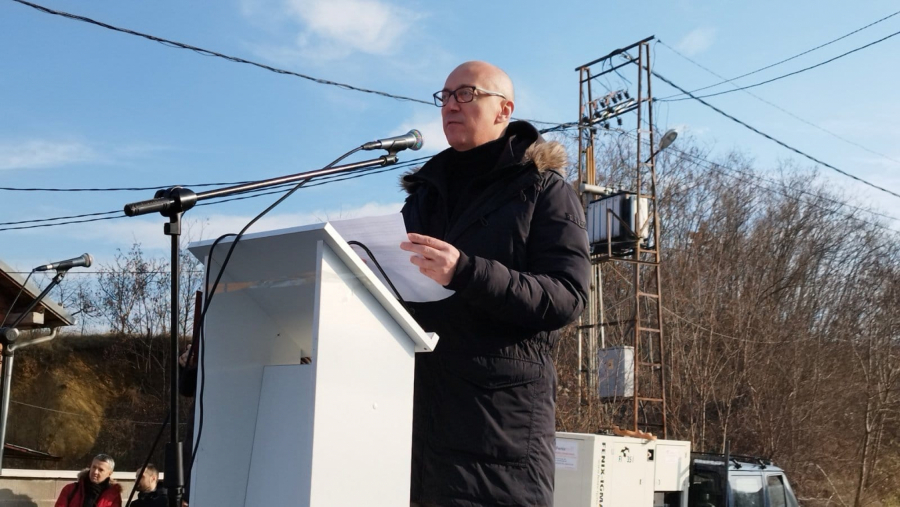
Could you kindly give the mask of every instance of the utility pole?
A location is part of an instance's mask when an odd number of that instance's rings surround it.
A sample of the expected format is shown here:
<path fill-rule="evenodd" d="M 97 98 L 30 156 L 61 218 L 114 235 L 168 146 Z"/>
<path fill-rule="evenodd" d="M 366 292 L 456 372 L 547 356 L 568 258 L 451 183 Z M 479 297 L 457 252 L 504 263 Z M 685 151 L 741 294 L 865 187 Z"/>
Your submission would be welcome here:
<path fill-rule="evenodd" d="M 587 215 L 592 259 L 591 288 L 587 307 L 578 325 L 578 379 L 580 406 L 592 404 L 594 399 L 615 406 L 612 424 L 638 431 L 651 431 L 666 437 L 665 341 L 663 331 L 660 262 L 660 237 L 655 160 L 657 153 L 669 145 L 677 134 L 668 132 L 657 148 L 653 127 L 653 111 L 650 64 L 650 44 L 652 36 L 576 68 L 579 75 L 579 135 L 578 182 Z M 617 182 L 618 190 L 598 185 L 595 157 L 595 142 L 599 129 L 609 130 L 613 119 L 620 127 L 626 114 L 636 115 L 636 161 L 632 180 Z M 604 310 L 603 276 L 605 271 L 613 272 L 626 295 L 618 294 L 617 304 L 627 304 L 629 316 L 623 319 L 607 320 Z M 627 71 L 637 67 L 635 90 L 606 88 L 598 94 L 591 85 L 598 81 Z M 606 331 L 615 327 L 622 328 L 608 339 Z M 605 361 L 601 365 L 597 359 L 602 355 Z M 641 151 L 649 145 L 649 153 Z M 629 54 L 636 49 L 637 57 Z"/>

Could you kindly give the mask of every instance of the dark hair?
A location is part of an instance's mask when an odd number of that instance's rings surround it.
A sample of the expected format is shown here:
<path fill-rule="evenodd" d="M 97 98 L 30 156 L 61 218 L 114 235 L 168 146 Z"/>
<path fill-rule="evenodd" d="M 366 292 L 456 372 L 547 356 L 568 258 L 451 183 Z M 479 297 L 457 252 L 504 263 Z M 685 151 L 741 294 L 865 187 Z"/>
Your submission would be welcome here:
<path fill-rule="evenodd" d="M 158 477 L 158 470 L 154 464 L 150 463 L 148 463 L 145 468 L 145 473 L 149 473 L 154 477 Z"/>

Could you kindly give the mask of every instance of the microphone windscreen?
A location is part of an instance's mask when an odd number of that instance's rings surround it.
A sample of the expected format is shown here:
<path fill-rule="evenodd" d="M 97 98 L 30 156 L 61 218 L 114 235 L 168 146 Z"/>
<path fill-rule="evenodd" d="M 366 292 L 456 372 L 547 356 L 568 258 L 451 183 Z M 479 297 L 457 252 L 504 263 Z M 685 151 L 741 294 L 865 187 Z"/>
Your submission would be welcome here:
<path fill-rule="evenodd" d="M 414 136 L 416 140 L 416 144 L 410 147 L 411 150 L 419 150 L 423 147 L 424 141 L 422 135 L 417 129 L 413 129 L 408 133 Z"/>

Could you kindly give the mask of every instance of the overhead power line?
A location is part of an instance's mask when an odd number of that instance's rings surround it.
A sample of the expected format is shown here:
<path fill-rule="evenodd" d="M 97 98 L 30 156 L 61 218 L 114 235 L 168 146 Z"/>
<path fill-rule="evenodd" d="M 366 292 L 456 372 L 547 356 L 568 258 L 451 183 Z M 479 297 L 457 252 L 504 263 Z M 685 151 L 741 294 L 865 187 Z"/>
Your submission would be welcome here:
<path fill-rule="evenodd" d="M 110 211 L 63 217 L 57 217 L 4 223 L 0 223 L 0 225 L 8 225 L 30 223 L 34 225 L 21 225 L 0 228 L 0 232 L 12 230 L 20 230 L 51 227 L 124 218 L 126 217 L 121 209 Z M 416 165 L 416 161 L 422 160 L 427 157 L 422 158 L 383 168 L 364 169 L 346 174 L 340 174 L 324 177 L 320 181 L 301 187 L 301 189 L 313 187 L 335 182 L 359 178 L 364 176 L 383 173 L 411 167 Z M 288 191 L 296 184 L 285 184 L 280 187 L 290 187 L 272 190 L 274 187 L 253 191 L 233 197 L 199 203 L 198 207 L 254 198 Z M 98 218 L 94 218 L 82 220 L 67 220 L 71 217 L 101 216 Z"/>
<path fill-rule="evenodd" d="M 162 184 L 153 186 L 139 187 L 114 187 L 92 188 L 64 188 L 42 187 L 0 187 L 0 191 L 48 192 L 109 192 L 132 191 L 149 191 L 170 188 L 177 186 L 188 188 L 215 187 L 216 186 L 222 187 L 239 185 L 256 182 L 260 180 L 245 180 L 247 181 L 223 182 L 191 183 Z M 399 163 L 401 164 L 409 164 L 430 159 L 430 157 L 421 157 L 414 159 Z M 17 222 L 7 222 L 0 225 L 9 225 Z M 59 218 L 77 218 L 81 216 L 63 217 Z"/>
<path fill-rule="evenodd" d="M 692 90 L 693 93 L 711 88 L 752 75 L 762 71 L 782 64 L 827 46 L 873 26 L 899 14 L 900 10 L 882 18 L 837 38 L 815 47 L 769 65 L 757 69 L 729 79 L 720 76 L 723 81 Z M 677 94 L 670 97 L 666 97 L 666 99 L 673 97 L 683 95 Z"/>
<path fill-rule="evenodd" d="M 741 90 L 745 93 L 758 100 L 782 112 L 803 123 L 828 134 L 844 142 L 862 149 L 870 153 L 884 158 L 900 164 L 900 160 L 894 158 L 869 148 L 813 123 L 747 90 Z M 657 42 L 687 61 L 715 76 L 723 79 L 737 88 L 739 86 L 733 83 L 734 80 L 725 78 L 719 74 L 685 55 L 661 41 Z"/>
<path fill-rule="evenodd" d="M 836 167 L 783 142 L 769 135 L 714 106 L 674 83 L 656 71 L 651 71 L 654 76 L 709 108 L 752 131 L 778 144 L 783 147 L 808 159 L 814 162 L 880 191 L 896 197 L 900 198 L 900 194 L 893 191 L 869 182 L 861 178 Z"/>
<path fill-rule="evenodd" d="M 725 166 L 670 147 L 669 149 L 677 152 L 693 160 L 702 166 L 701 162 L 705 162 L 707 169 L 725 176 L 741 180 L 750 185 L 765 191 L 776 193 L 802 204 L 835 214 L 860 223 L 871 225 L 889 232 L 897 233 L 896 230 L 873 221 L 864 219 L 854 215 L 840 212 L 826 208 L 810 200 L 805 200 L 782 189 L 761 184 L 757 180 L 765 181 L 774 185 L 785 187 L 783 183 L 771 180 L 756 174 L 749 173 L 730 167 Z M 895 217 L 857 206 L 798 188 L 787 187 L 791 190 L 815 199 L 820 199 L 839 206 L 897 221 Z"/>
<path fill-rule="evenodd" d="M 801 203 L 817 207 L 815 203 L 800 198 L 790 194 L 781 189 L 760 184 L 755 180 L 760 180 L 776 186 L 786 187 L 783 183 L 770 179 L 758 174 L 747 172 L 720 164 L 670 145 L 665 151 L 677 153 L 714 172 L 733 178 L 741 177 L 749 184 L 766 191 L 777 193 L 785 197 Z M 821 199 L 836 205 L 891 220 L 900 222 L 899 218 L 858 206 L 816 193 L 793 187 L 787 187 L 792 190 L 816 199 Z M 863 219 L 851 214 L 837 213 L 846 218 L 875 226 L 893 232 L 898 232 L 873 221 Z M 626 132 L 632 139 L 637 139 L 637 134 Z M 661 131 L 658 127 L 653 126 L 654 131 Z M 741 176 L 736 176 L 730 173 L 735 173 Z M 824 208 L 819 209 L 830 211 Z M 644 122 L 650 127 L 649 123 Z"/>
<path fill-rule="evenodd" d="M 228 55 L 179 42 L 128 29 L 118 27 L 82 16 L 55 10 L 23 0 L 11 0 L 46 13 L 91 24 L 111 30 L 140 37 L 169 46 L 190 50 L 202 55 L 215 57 L 238 63 L 255 66 L 275 73 L 289 75 L 325 85 L 334 86 L 347 90 L 373 94 L 403 101 L 408 101 L 432 105 L 433 102 L 388 93 L 324 79 L 312 77 L 307 75 Z"/>
<path fill-rule="evenodd" d="M 220 58 L 228 61 L 250 65 L 279 74 L 293 76 L 314 82 L 318 84 L 333 86 L 346 90 L 378 95 L 396 100 L 405 101 L 434 106 L 433 100 L 424 100 L 356 86 L 315 77 L 249 60 L 242 58 L 228 55 L 214 51 L 148 34 L 124 28 L 118 27 L 86 17 L 52 9 L 23 0 L 11 0 L 46 13 L 90 24 L 118 32 L 136 36 L 171 47 L 190 50 L 202 55 Z M 514 120 L 528 121 L 532 123 L 553 125 L 557 123 L 513 117 Z"/>
<path fill-rule="evenodd" d="M 805 68 L 757 83 L 729 90 L 697 96 L 684 97 L 665 99 L 657 99 L 661 102 L 669 102 L 687 100 L 691 98 L 705 98 L 718 96 L 752 88 L 764 85 L 770 83 L 798 74 L 817 68 L 864 49 L 887 40 L 900 34 L 900 30 L 880 39 L 827 60 Z"/>
<path fill-rule="evenodd" d="M 63 415 L 67 415 L 84 419 L 92 419 L 130 423 L 140 425 L 160 425 L 165 423 L 149 421 L 139 421 L 124 419 L 111 418 L 100 415 L 96 415 L 57 410 L 46 407 L 20 402 L 15 400 L 11 400 L 12 403 L 31 408 L 38 409 L 44 411 Z M 187 424 L 185 421 L 179 425 Z"/>
<path fill-rule="evenodd" d="M 0 191 L 40 192 L 113 192 L 136 191 L 146 191 L 155 190 L 163 188 L 169 188 L 173 186 L 180 186 L 193 188 L 215 186 L 225 186 L 238 185 L 253 182 L 251 181 L 240 181 L 236 182 L 201 183 L 193 184 L 162 185 L 143 187 L 116 187 L 94 188 L 64 188 L 42 187 L 0 187 Z"/>

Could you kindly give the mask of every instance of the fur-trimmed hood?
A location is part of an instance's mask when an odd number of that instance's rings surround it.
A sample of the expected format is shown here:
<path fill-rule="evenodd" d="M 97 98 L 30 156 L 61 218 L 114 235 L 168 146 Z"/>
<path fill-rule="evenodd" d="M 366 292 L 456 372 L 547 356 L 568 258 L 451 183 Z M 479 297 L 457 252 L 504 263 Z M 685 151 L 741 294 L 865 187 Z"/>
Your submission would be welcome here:
<path fill-rule="evenodd" d="M 554 171 L 564 177 L 566 168 L 568 164 L 568 157 L 565 147 L 557 141 L 546 142 L 531 124 L 523 121 L 510 123 L 505 134 L 508 144 L 508 148 L 501 157 L 502 165 L 527 165 L 532 162 L 539 173 Z M 421 170 L 434 166 L 442 166 L 454 148 L 449 148 L 434 156 L 425 166 L 417 167 L 403 174 L 400 179 L 400 185 L 409 193 L 413 193 L 423 178 L 414 176 Z"/>

